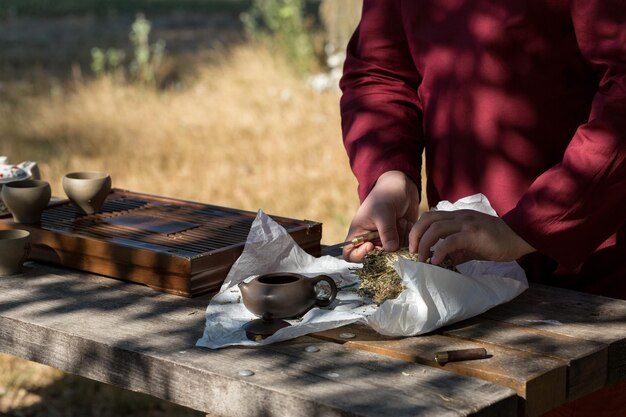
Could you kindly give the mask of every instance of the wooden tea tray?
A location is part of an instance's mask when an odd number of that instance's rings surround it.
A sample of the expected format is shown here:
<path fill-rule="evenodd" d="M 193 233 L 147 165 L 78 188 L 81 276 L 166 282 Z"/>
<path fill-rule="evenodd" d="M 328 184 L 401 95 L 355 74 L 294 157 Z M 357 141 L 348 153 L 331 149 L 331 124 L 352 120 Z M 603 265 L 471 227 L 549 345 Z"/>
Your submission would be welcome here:
<path fill-rule="evenodd" d="M 43 212 L 40 224 L 15 224 L 9 214 L 0 215 L 0 229 L 18 228 L 31 231 L 32 252 L 29 259 L 61 265 L 143 284 L 167 293 L 191 297 L 219 289 L 230 268 L 243 250 L 248 232 L 257 213 L 193 202 L 156 196 L 117 189 L 113 189 L 107 198 L 101 212 L 93 215 L 82 214 L 68 199 L 53 203 Z M 271 216 L 278 223 L 283 226 L 303 249 L 314 256 L 319 256 L 322 230 L 322 223 Z"/>

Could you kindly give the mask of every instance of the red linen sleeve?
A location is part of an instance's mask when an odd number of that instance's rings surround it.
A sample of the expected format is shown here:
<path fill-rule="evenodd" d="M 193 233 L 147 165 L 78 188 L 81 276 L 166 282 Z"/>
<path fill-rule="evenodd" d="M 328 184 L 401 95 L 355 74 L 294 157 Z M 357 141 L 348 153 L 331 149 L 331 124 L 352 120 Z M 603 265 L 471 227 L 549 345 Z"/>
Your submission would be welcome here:
<path fill-rule="evenodd" d="M 506 222 L 524 239 L 539 251 L 551 257 L 567 268 L 576 269 L 596 248 L 617 231 L 626 219 L 626 3 L 622 0 L 571 0 L 571 13 L 580 49 L 583 55 L 597 72 L 599 81 L 597 93 L 594 97 L 588 122 L 579 127 L 567 148 L 561 162 L 537 178 L 515 208 L 503 216 Z"/>
<path fill-rule="evenodd" d="M 341 101 L 342 127 L 345 147 L 350 160 L 351 167 L 359 183 L 359 196 L 362 202 L 382 173 L 392 170 L 404 171 L 420 187 L 422 140 L 421 112 L 417 101 L 417 89 L 420 79 L 413 63 L 403 28 L 400 0 L 364 0 L 361 21 L 348 46 L 344 72 L 340 85 L 343 91 Z"/>

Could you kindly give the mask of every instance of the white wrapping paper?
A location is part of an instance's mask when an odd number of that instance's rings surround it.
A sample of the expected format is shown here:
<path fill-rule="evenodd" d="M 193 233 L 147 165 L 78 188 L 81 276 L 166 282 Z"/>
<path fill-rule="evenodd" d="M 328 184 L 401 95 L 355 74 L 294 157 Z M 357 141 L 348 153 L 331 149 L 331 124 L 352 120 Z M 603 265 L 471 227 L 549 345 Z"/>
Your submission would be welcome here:
<path fill-rule="evenodd" d="M 378 307 L 368 299 L 363 299 L 357 295 L 358 277 L 350 270 L 362 266 L 328 256 L 314 258 L 301 249 L 284 229 L 260 210 L 250 232 L 243 253 L 231 269 L 219 293 L 212 299 L 207 308 L 205 330 L 197 345 L 209 348 L 218 348 L 231 345 L 259 345 L 272 343 L 357 322 L 365 323 L 384 335 L 407 336 L 425 333 L 451 323 L 475 316 L 518 295 L 528 287 L 524 272 L 516 262 L 495 262 L 472 261 L 456 266 L 460 273 L 422 263 L 399 259 L 394 266 L 406 288 L 395 300 L 388 300 Z M 339 290 L 336 301 L 328 308 L 314 308 L 298 320 L 286 320 L 292 325 L 279 330 L 275 334 L 261 342 L 248 341 L 242 326 L 256 317 L 244 307 L 237 284 L 244 280 L 248 281 L 259 275 L 271 272 L 295 272 L 311 277 L 323 274 L 331 276 L 336 282 Z M 452 203 L 445 201 L 439 204 L 436 210 L 472 209 L 495 215 L 486 198 L 479 194 Z"/>

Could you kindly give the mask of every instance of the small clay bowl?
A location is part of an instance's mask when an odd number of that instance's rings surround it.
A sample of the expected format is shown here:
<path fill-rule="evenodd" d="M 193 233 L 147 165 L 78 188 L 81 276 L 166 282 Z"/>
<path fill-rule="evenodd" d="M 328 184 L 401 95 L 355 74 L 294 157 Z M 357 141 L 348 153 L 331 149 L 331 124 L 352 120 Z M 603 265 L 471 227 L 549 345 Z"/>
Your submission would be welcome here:
<path fill-rule="evenodd" d="M 40 180 L 23 180 L 6 183 L 2 188 L 1 195 L 5 205 L 12 215 L 15 223 L 36 223 L 40 221 L 42 212 L 47 206 L 51 197 L 51 189 L 48 182 Z"/>
<path fill-rule="evenodd" d="M 23 264 L 30 254 L 30 234 L 27 230 L 14 229 L 9 230 L 0 230 L 0 276 L 14 275 L 20 273 Z"/>
<path fill-rule="evenodd" d="M 62 184 L 64 190 L 69 199 L 85 214 L 94 214 L 100 211 L 105 200 L 111 189 L 111 178 L 108 173 L 93 171 L 78 172 L 68 173 L 63 177 Z"/>

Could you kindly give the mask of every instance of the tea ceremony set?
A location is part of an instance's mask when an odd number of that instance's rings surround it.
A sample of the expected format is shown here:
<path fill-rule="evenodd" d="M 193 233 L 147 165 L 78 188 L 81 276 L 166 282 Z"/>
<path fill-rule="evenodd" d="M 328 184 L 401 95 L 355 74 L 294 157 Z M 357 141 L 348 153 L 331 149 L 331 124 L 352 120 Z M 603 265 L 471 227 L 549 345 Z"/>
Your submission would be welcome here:
<path fill-rule="evenodd" d="M 302 220 L 114 188 L 109 173 L 92 171 L 71 172 L 58 179 L 67 198 L 54 197 L 35 161 L 10 164 L 7 157 L 0 157 L 0 351 L 108 384 L 157 397 L 215 416 L 449 416 L 536 417 L 626 378 L 626 301 L 530 283 L 517 263 L 471 261 L 448 269 L 416 261 L 399 252 L 359 264 L 341 259 L 341 247 L 378 239 L 376 232 L 331 246 L 321 245 L 322 223 Z M 437 206 L 441 211 L 467 207 L 487 213 L 493 212 L 485 196 L 479 194 Z M 382 295 L 375 283 L 383 275 L 396 287 Z"/>
<path fill-rule="evenodd" d="M 0 161 L 0 195 L 5 208 L 11 213 L 15 224 L 35 224 L 40 222 L 42 212 L 47 208 L 51 198 L 51 188 L 48 182 L 40 179 L 40 172 L 35 162 L 29 161 L 15 165 L 7 164 L 7 157 L 1 156 Z M 92 214 L 99 211 L 105 199 L 111 188 L 111 180 L 108 174 L 100 172 L 74 172 L 64 176 L 62 180 L 63 188 L 69 199 L 85 214 Z M 0 230 L 0 275 L 12 275 L 18 273 L 30 253 L 30 231 L 15 228 L 10 230 Z"/>

